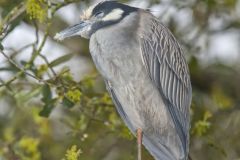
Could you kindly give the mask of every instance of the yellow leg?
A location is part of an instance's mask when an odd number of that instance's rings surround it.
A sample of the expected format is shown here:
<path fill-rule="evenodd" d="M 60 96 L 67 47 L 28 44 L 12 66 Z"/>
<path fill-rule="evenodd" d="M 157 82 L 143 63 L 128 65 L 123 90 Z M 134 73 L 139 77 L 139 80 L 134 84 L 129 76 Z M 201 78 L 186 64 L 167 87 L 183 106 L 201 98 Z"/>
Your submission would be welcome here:
<path fill-rule="evenodd" d="M 138 128 L 140 129 L 137 129 L 137 139 L 138 153 L 138 160 L 142 160 L 142 157 L 141 159 L 142 156 L 142 152 L 141 154 L 142 150 L 141 152 L 142 140 L 142 129 Z"/>

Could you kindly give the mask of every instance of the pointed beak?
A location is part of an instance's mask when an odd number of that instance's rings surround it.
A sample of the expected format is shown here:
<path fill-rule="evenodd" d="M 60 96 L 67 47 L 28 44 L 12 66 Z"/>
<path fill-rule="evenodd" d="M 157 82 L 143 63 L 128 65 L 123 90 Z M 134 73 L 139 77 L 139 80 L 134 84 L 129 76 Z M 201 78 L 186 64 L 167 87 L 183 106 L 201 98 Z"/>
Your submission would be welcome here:
<path fill-rule="evenodd" d="M 55 40 L 59 40 L 61 41 L 65 39 L 65 38 L 74 37 L 72 36 L 77 36 L 77 35 L 85 37 L 87 34 L 91 29 L 91 24 L 93 24 L 88 21 L 83 21 L 77 24 L 67 28 L 60 32 L 55 35 L 54 38 Z"/>

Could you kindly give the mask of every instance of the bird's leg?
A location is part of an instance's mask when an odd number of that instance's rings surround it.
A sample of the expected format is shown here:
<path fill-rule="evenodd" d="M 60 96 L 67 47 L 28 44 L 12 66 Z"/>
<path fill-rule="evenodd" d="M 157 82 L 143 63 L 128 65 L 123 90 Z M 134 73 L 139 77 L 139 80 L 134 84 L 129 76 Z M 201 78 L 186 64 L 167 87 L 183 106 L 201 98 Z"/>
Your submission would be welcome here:
<path fill-rule="evenodd" d="M 142 150 L 141 152 L 142 140 L 142 129 L 138 128 L 137 131 L 137 144 L 138 148 L 137 146 L 138 150 L 138 160 L 139 160 L 143 159 L 141 158 L 141 154 Z"/>

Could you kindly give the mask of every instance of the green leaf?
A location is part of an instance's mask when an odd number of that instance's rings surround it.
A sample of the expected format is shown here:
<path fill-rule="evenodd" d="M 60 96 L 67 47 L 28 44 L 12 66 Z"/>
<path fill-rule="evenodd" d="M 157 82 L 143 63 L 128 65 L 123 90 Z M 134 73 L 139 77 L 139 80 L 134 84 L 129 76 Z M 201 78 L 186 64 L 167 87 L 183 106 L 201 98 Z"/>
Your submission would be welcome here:
<path fill-rule="evenodd" d="M 51 100 L 52 99 L 52 95 L 51 90 L 49 85 L 45 84 L 42 89 L 42 94 L 43 96 L 42 101 L 45 103 Z"/>
<path fill-rule="evenodd" d="M 39 115 L 43 117 L 49 117 L 49 116 L 52 111 L 57 100 L 58 99 L 51 99 L 53 100 L 49 101 L 46 103 L 45 104 L 43 108 L 40 112 Z"/>
<path fill-rule="evenodd" d="M 69 60 L 73 57 L 73 54 L 69 54 L 62 56 L 52 61 L 49 65 L 49 67 L 53 67 L 65 62 Z"/>
<path fill-rule="evenodd" d="M 13 72 L 18 71 L 20 70 L 16 69 L 16 67 L 8 66 L 10 67 L 4 67 L 0 68 L 0 71 L 8 71 Z"/>
<path fill-rule="evenodd" d="M 73 107 L 75 103 L 68 99 L 69 98 L 64 97 L 62 103 L 65 107 L 70 108 L 72 108 Z"/>
<path fill-rule="evenodd" d="M 42 92 L 43 98 L 41 99 L 44 104 L 43 108 L 40 112 L 39 115 L 44 117 L 48 117 L 49 116 L 51 112 L 54 107 L 55 103 L 58 100 L 56 99 L 52 99 L 52 94 L 51 89 L 49 85 L 45 84 L 42 88 Z"/>
<path fill-rule="evenodd" d="M 0 49 L 1 51 L 5 49 L 4 48 L 2 44 L 0 42 Z"/>
<path fill-rule="evenodd" d="M 45 117 L 49 117 L 50 114 L 53 108 L 53 107 L 54 106 L 44 105 L 43 109 L 39 112 L 39 116 Z"/>

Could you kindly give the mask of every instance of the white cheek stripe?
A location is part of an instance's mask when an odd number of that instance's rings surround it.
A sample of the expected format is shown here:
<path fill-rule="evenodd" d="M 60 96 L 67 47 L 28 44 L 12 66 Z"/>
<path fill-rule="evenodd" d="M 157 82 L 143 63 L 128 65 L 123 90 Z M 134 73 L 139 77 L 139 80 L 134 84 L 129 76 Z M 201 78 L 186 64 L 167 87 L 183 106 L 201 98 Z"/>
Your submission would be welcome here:
<path fill-rule="evenodd" d="M 120 9 L 115 9 L 113 10 L 101 20 L 105 21 L 116 20 L 120 19 L 124 11 Z"/>

